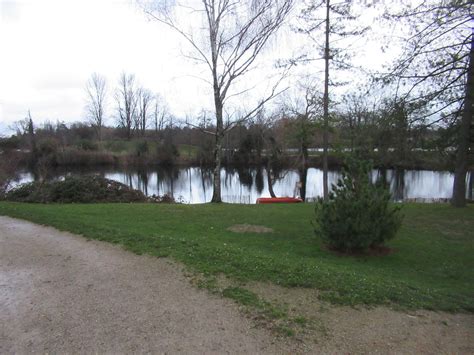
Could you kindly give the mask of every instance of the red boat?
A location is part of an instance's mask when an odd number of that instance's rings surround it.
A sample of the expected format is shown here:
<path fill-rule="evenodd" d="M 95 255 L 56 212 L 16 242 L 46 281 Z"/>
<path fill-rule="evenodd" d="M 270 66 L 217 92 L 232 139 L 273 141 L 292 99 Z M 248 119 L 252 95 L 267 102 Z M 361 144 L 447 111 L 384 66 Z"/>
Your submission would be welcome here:
<path fill-rule="evenodd" d="M 299 198 L 287 197 L 276 197 L 274 198 L 270 197 L 268 198 L 258 198 L 256 201 L 257 204 L 261 204 L 278 203 L 299 203 L 303 202 L 303 200 Z"/>

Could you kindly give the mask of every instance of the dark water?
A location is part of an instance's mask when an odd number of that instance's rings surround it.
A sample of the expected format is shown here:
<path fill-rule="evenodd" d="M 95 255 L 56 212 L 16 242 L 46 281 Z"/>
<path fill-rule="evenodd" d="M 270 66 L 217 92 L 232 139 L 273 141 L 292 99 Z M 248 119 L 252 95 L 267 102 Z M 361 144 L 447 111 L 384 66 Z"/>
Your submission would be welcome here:
<path fill-rule="evenodd" d="M 72 174 L 97 174 L 123 183 L 133 188 L 142 190 L 147 196 L 168 194 L 185 203 L 199 203 L 210 202 L 212 195 L 212 170 L 195 167 L 165 168 L 150 170 L 80 170 L 58 171 L 51 174 L 51 178 L 60 179 Z M 434 200 L 450 198 L 452 192 L 453 174 L 449 172 L 408 170 L 402 171 L 387 170 L 383 172 L 374 170 L 372 174 L 373 181 L 384 176 L 388 184 L 395 200 L 418 199 Z M 221 173 L 223 201 L 231 203 L 255 203 L 258 197 L 270 197 L 265 169 L 222 169 Z M 277 196 L 299 196 L 299 191 L 296 187 L 301 178 L 297 170 L 288 170 L 283 173 L 280 179 L 274 183 L 273 190 Z M 315 168 L 308 168 L 307 175 L 306 199 L 310 200 L 323 195 L 323 175 L 322 170 Z M 29 172 L 20 172 L 14 185 L 34 180 L 34 175 Z M 335 183 L 340 176 L 340 171 L 329 171 L 329 183 Z"/>

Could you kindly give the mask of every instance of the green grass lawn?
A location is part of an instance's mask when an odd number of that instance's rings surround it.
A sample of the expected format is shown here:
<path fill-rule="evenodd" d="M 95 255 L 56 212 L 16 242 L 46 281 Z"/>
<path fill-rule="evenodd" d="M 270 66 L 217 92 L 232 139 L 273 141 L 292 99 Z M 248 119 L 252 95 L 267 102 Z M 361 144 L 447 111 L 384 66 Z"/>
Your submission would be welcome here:
<path fill-rule="evenodd" d="M 136 150 L 137 144 L 142 141 L 135 139 L 131 140 L 108 140 L 101 143 L 104 149 L 114 153 L 136 154 Z M 196 155 L 199 147 L 185 144 L 181 144 L 177 146 L 179 152 L 181 156 L 189 158 L 194 158 Z M 159 140 L 147 140 L 148 148 L 148 152 L 152 153 L 156 152 L 158 145 Z"/>
<path fill-rule="evenodd" d="M 388 244 L 395 251 L 387 256 L 356 257 L 338 256 L 325 250 L 314 234 L 310 222 L 314 213 L 312 204 L 286 205 L 226 205 L 86 204 L 50 205 L 10 203 L 0 202 L 0 214 L 21 218 L 80 234 L 86 237 L 120 244 L 137 253 L 147 253 L 158 256 L 169 256 L 185 264 L 194 270 L 212 276 L 221 273 L 238 280 L 268 281 L 288 287 L 299 286 L 319 289 L 321 299 L 340 304 L 355 305 L 361 304 L 374 305 L 383 304 L 412 309 L 421 308 L 452 311 L 474 311 L 474 205 L 464 209 L 454 209 L 447 205 L 408 204 L 403 207 L 404 223 L 397 237 Z M 230 226 L 245 223 L 274 228 L 274 233 L 258 234 L 254 233 L 238 234 L 227 230 Z"/>

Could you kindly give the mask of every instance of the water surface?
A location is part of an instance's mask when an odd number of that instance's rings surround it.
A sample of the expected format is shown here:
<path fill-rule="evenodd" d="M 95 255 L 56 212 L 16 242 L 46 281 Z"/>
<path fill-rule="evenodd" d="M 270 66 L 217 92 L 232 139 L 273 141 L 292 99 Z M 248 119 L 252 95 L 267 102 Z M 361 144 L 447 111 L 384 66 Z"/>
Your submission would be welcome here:
<path fill-rule="evenodd" d="M 212 185 L 213 179 L 211 169 L 205 169 L 197 167 L 176 167 L 174 168 L 160 168 L 148 170 L 105 169 L 65 170 L 52 172 L 50 178 L 61 179 L 68 175 L 98 174 L 107 178 L 121 182 L 135 189 L 139 189 L 149 196 L 167 194 L 184 203 L 205 203 L 211 200 L 213 189 Z M 385 180 L 389 186 L 395 200 L 418 199 L 446 199 L 451 197 L 454 176 L 451 172 L 439 171 L 413 170 L 388 170 L 384 171 L 374 170 L 371 177 L 374 181 L 381 178 Z M 222 168 L 221 173 L 222 197 L 224 202 L 235 203 L 255 203 L 258 197 L 270 197 L 265 168 L 232 169 Z M 277 196 L 299 196 L 300 192 L 296 184 L 303 179 L 297 170 L 285 170 L 273 184 L 273 190 Z M 306 199 L 312 200 L 323 195 L 323 171 L 316 168 L 309 168 L 306 177 Z M 14 184 L 33 181 L 35 177 L 31 172 L 21 172 Z M 330 185 L 334 184 L 341 175 L 339 171 L 330 171 L 328 175 Z"/>

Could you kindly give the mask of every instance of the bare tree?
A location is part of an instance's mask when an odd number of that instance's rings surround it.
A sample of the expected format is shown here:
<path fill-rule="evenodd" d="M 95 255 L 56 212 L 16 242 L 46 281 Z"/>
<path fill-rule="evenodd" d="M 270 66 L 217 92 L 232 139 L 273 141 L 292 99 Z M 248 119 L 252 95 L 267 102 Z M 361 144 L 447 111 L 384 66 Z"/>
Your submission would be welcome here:
<path fill-rule="evenodd" d="M 314 138 L 318 122 L 323 116 L 322 108 L 323 108 L 321 93 L 316 89 L 316 86 L 310 83 L 300 84 L 301 88 L 300 91 L 304 93 L 304 96 L 291 97 L 287 95 L 282 103 L 284 112 L 286 117 L 292 117 L 291 122 L 292 132 L 298 143 L 299 149 L 299 161 L 298 168 L 301 186 L 300 189 L 302 199 L 305 200 L 306 188 L 306 178 L 309 165 L 309 147 Z"/>
<path fill-rule="evenodd" d="M 329 197 L 328 174 L 328 142 L 329 120 L 329 72 L 330 50 L 330 45 L 329 41 L 330 37 L 330 0 L 326 0 L 325 36 L 324 58 L 325 64 L 324 86 L 323 107 L 323 119 L 324 123 L 323 136 L 323 196 L 326 201 Z"/>
<path fill-rule="evenodd" d="M 305 95 L 294 97 L 286 96 L 284 101 L 282 102 L 283 110 L 288 117 L 292 116 L 295 124 L 295 135 L 299 143 L 303 165 L 306 164 L 308 157 L 308 149 L 315 133 L 318 121 L 323 117 L 323 111 L 322 94 L 317 89 L 315 85 L 309 84 L 300 84 L 301 92 Z"/>
<path fill-rule="evenodd" d="M 350 148 L 352 152 L 373 151 L 373 136 L 378 123 L 376 118 L 379 118 L 378 112 L 380 108 L 379 98 L 373 99 L 375 95 L 373 92 L 357 91 L 359 92 L 349 92 L 344 95 L 341 100 L 342 108 L 339 115 L 341 130 L 349 134 Z"/>
<path fill-rule="evenodd" d="M 102 138 L 101 131 L 104 124 L 104 117 L 106 102 L 107 90 L 105 77 L 97 73 L 93 73 L 89 79 L 86 85 L 87 99 L 87 109 L 88 115 L 92 125 L 95 129 L 99 142 Z"/>
<path fill-rule="evenodd" d="M 17 136 L 23 136 L 28 134 L 29 119 L 30 118 L 26 117 L 24 119 L 16 121 L 12 124 L 10 128 L 13 130 L 15 130 Z"/>
<path fill-rule="evenodd" d="M 152 6 L 145 7 L 145 11 L 153 18 L 168 26 L 184 37 L 193 49 L 194 53 L 193 59 L 205 64 L 211 76 L 210 84 L 212 85 L 215 110 L 215 130 L 211 133 L 215 136 L 214 156 L 215 164 L 212 202 L 221 202 L 221 182 L 220 175 L 222 146 L 226 128 L 224 124 L 224 115 L 226 102 L 231 97 L 239 94 L 230 92 L 236 81 L 244 76 L 255 67 L 257 57 L 261 54 L 272 35 L 281 27 L 292 8 L 293 0 L 249 0 L 245 1 L 223 0 L 202 0 L 198 8 L 193 8 L 197 4 L 194 0 L 183 3 L 178 1 L 168 2 L 152 1 Z M 175 15 L 183 12 L 203 15 L 203 24 L 199 23 L 191 31 L 187 31 L 184 26 L 178 22 Z M 269 94 L 254 107 L 249 109 L 238 121 L 244 121 L 258 112 L 263 105 L 277 94 L 277 82 Z M 194 36 L 197 32 L 202 36 Z"/>
<path fill-rule="evenodd" d="M 15 121 L 10 128 L 16 131 L 16 135 L 19 137 L 27 137 L 26 141 L 28 148 L 32 152 L 37 149 L 36 144 L 35 133 L 35 129 L 30 110 L 28 110 L 26 117 L 21 120 Z"/>
<path fill-rule="evenodd" d="M 125 129 L 126 133 L 127 139 L 130 139 L 132 135 L 132 131 L 134 122 L 137 115 L 137 95 L 135 87 L 135 76 L 132 74 L 128 74 L 123 72 L 119 79 L 119 86 L 115 94 L 115 99 L 117 104 L 118 120 L 119 126 Z"/>
<path fill-rule="evenodd" d="M 150 115 L 150 111 L 152 107 L 153 95 L 150 90 L 141 87 L 137 91 L 137 114 L 135 118 L 135 128 L 139 135 L 144 136 L 148 123 L 148 119 Z"/>
<path fill-rule="evenodd" d="M 281 164 L 282 152 L 281 142 L 278 142 L 272 131 L 273 126 L 281 114 L 281 111 L 270 114 L 266 114 L 264 109 L 261 109 L 254 120 L 253 125 L 256 129 L 257 141 L 260 141 L 257 148 L 258 160 L 260 161 L 261 150 L 265 149 L 265 158 L 266 162 L 265 167 L 266 172 L 267 184 L 270 196 L 274 198 L 277 197 L 273 189 L 273 186 L 277 180 L 282 179 L 282 168 Z"/>
<path fill-rule="evenodd" d="M 430 110 L 424 117 L 430 119 L 430 125 L 445 124 L 456 127 L 456 143 L 455 174 L 453 188 L 452 205 L 456 207 L 466 206 L 466 176 L 469 164 L 472 163 L 472 121 L 474 102 L 474 35 L 472 30 L 473 2 L 469 0 L 432 0 L 421 2 L 413 7 L 412 1 L 404 1 L 400 11 L 394 14 L 391 8 L 385 16 L 392 20 L 392 25 L 401 25 L 411 31 L 403 40 L 403 53 L 394 64 L 392 70 L 384 79 L 395 79 L 401 89 L 399 94 L 407 103 L 420 102 L 427 104 Z"/>
<path fill-rule="evenodd" d="M 26 127 L 29 140 L 30 152 L 31 150 L 30 157 L 30 165 L 31 167 L 35 167 L 38 161 L 38 150 L 36 142 L 36 138 L 34 125 L 30 110 L 28 110 L 28 115 L 26 119 L 25 117 L 25 121 L 28 122 Z"/>
<path fill-rule="evenodd" d="M 169 109 L 167 104 L 165 100 L 160 94 L 156 94 L 154 98 L 154 113 L 153 111 L 154 125 L 155 133 L 157 134 L 163 130 L 167 124 L 168 120 L 169 113 Z"/>

